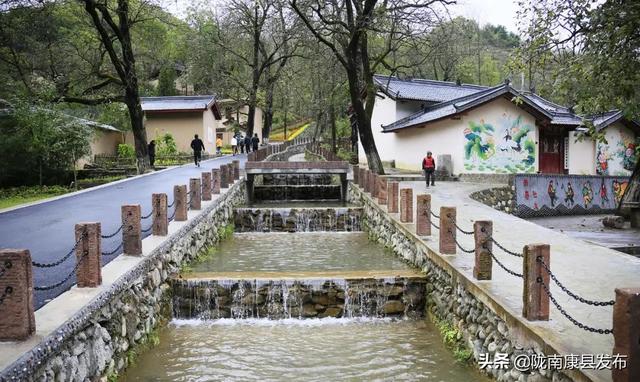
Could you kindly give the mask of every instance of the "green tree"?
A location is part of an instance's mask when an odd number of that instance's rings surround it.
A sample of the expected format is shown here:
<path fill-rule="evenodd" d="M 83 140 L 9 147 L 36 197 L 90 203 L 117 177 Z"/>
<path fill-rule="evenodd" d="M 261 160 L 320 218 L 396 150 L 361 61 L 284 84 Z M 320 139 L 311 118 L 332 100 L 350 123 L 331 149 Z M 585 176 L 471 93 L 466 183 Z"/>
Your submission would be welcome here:
<path fill-rule="evenodd" d="M 158 90 L 157 92 L 159 96 L 172 96 L 176 95 L 176 87 L 175 83 L 176 79 L 176 74 L 175 69 L 169 66 L 164 66 L 160 71 L 159 75 Z"/>

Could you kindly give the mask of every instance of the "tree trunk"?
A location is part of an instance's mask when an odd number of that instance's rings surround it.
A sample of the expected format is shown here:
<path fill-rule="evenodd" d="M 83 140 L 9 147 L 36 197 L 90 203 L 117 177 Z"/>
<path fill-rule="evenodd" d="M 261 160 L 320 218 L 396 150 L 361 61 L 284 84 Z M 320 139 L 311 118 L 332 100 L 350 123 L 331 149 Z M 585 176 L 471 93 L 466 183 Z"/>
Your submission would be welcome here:
<path fill-rule="evenodd" d="M 249 136 L 253 136 L 255 121 L 255 113 L 257 101 L 257 93 L 259 85 L 260 76 L 259 59 L 259 48 L 261 31 L 258 19 L 258 2 L 256 2 L 254 7 L 253 30 L 253 45 L 252 68 L 252 80 L 251 91 L 249 95 L 248 105 L 247 128 L 247 133 Z"/>
<path fill-rule="evenodd" d="M 125 98 L 125 102 L 127 106 L 130 118 L 134 140 L 134 144 L 136 155 L 136 164 L 138 173 L 140 174 L 144 173 L 149 166 L 149 162 L 147 141 L 146 130 L 143 123 L 143 111 L 142 111 L 136 89 L 136 96 L 130 95 L 128 90 Z"/>
<path fill-rule="evenodd" d="M 263 142 L 265 142 L 265 138 L 268 139 L 272 128 L 273 114 L 274 93 L 275 89 L 275 81 L 267 81 L 266 98 L 266 109 L 264 115 L 264 125 L 262 131 L 263 138 Z"/>
<path fill-rule="evenodd" d="M 336 131 L 336 126 L 335 107 L 333 103 L 333 97 L 331 97 L 329 108 L 329 121 L 331 129 L 332 151 L 333 153 L 337 153 Z"/>

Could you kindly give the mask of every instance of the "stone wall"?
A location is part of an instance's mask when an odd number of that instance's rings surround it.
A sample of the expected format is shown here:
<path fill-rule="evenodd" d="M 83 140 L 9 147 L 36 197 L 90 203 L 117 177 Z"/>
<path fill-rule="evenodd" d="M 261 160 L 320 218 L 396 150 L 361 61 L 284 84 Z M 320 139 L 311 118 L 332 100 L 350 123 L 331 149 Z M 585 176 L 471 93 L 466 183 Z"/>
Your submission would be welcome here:
<path fill-rule="evenodd" d="M 260 201 L 319 201 L 323 200 L 328 201 L 337 201 L 341 200 L 341 185 L 289 185 L 279 186 L 281 185 L 267 186 L 254 186 L 253 201 L 259 202 Z"/>
<path fill-rule="evenodd" d="M 514 174 L 507 174 L 473 173 L 461 173 L 459 176 L 459 180 L 464 182 L 475 183 L 483 183 L 500 184 L 504 184 L 513 185 L 514 181 Z"/>
<path fill-rule="evenodd" d="M 195 258 L 199 253 L 220 240 L 228 224 L 232 221 L 233 207 L 245 201 L 245 188 L 243 182 L 238 182 L 177 232 L 171 235 L 147 257 L 81 310 L 33 349 L 24 355 L 0 374 L 0 381 L 91 381 L 115 374 L 127 367 L 135 348 L 144 344 L 162 321 L 171 318 L 169 278 L 177 274 L 182 264 Z"/>
<path fill-rule="evenodd" d="M 357 187 L 350 183 L 349 188 L 350 202 L 364 205 L 363 226 L 372 240 L 376 241 L 389 248 L 408 262 L 422 270 L 427 276 L 426 304 L 428 312 L 438 319 L 446 322 L 459 330 L 462 336 L 462 340 L 473 353 L 472 359 L 477 363 L 480 354 L 488 353 L 491 360 L 496 352 L 508 352 L 512 366 L 515 356 L 522 353 L 528 354 L 541 353 L 544 345 L 531 338 L 527 339 L 525 345 L 519 346 L 519 340 L 524 337 L 521 329 L 507 323 L 507 317 L 502 317 L 480 300 L 467 288 L 460 275 L 437 264 L 430 256 L 439 256 L 433 253 L 427 255 L 428 248 L 415 240 L 415 235 L 394 220 Z M 556 370 L 534 370 L 527 374 L 513 369 L 497 369 L 484 369 L 492 377 L 500 381 L 512 382 L 571 381 L 568 377 Z"/>
<path fill-rule="evenodd" d="M 301 144 L 288 147 L 286 150 L 281 152 L 272 154 L 265 159 L 267 161 L 288 161 L 291 157 L 295 155 L 304 153 L 307 147 L 307 144 Z"/>
<path fill-rule="evenodd" d="M 174 299 L 174 317 L 189 319 L 195 318 L 202 319 L 235 318 L 233 319 L 262 318 L 273 319 L 327 317 L 371 317 L 418 318 L 424 315 L 425 278 L 421 277 L 387 277 L 379 279 L 374 278 L 287 280 L 237 280 L 233 279 L 215 280 L 196 279 L 192 280 L 175 279 L 173 283 Z"/>
<path fill-rule="evenodd" d="M 287 232 L 342 231 L 352 232 L 361 230 L 360 222 L 363 209 L 359 208 L 338 207 L 338 208 L 235 208 L 234 218 L 235 232 Z"/>
<path fill-rule="evenodd" d="M 506 213 L 515 215 L 517 211 L 515 197 L 515 186 L 506 186 L 502 187 L 490 188 L 472 193 L 470 196 L 471 198 L 495 209 Z"/>

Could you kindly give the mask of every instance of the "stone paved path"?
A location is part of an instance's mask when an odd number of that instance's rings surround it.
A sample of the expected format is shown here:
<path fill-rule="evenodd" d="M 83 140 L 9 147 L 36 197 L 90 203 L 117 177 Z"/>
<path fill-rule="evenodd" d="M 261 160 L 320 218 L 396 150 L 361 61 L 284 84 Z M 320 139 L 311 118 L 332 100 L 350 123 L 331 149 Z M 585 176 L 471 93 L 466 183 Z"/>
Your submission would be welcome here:
<path fill-rule="evenodd" d="M 550 266 L 557 278 L 575 293 L 585 298 L 595 300 L 615 300 L 614 289 L 620 287 L 640 287 L 640 259 L 551 230 L 531 222 L 500 212 L 469 198 L 469 193 L 491 187 L 487 184 L 475 184 L 459 182 L 441 182 L 428 190 L 432 195 L 432 209 L 438 215 L 440 206 L 457 206 L 457 223 L 463 230 L 472 230 L 472 222 L 476 220 L 492 220 L 495 239 L 508 249 L 522 253 L 523 245 L 531 243 L 546 243 L 551 245 Z M 587 332 L 574 325 L 555 308 L 550 306 L 550 322 L 529 322 L 537 333 L 552 343 L 565 354 L 612 354 L 614 336 Z M 493 280 L 477 282 L 479 286 L 492 296 L 516 316 L 522 317 L 522 280 L 506 273 L 494 261 Z M 598 307 L 585 305 L 567 296 L 555 285 L 551 285 L 551 292 L 565 309 L 579 321 L 593 327 L 607 329 L 612 328 L 612 306 Z M 473 256 L 458 250 L 458 254 L 447 256 L 454 265 L 472 278 Z M 508 255 L 493 246 L 494 252 L 501 262 L 516 272 L 522 273 L 522 259 Z M 414 188 L 414 204 L 416 195 L 427 191 L 423 182 L 402 182 L 399 188 Z M 611 381 L 611 371 L 589 371 L 595 380 Z M 473 236 L 466 236 L 458 232 L 458 239 L 461 245 L 468 249 L 473 248 Z M 425 238 L 425 242 L 434 250 L 438 249 L 438 231 L 433 229 L 434 235 Z"/>
<path fill-rule="evenodd" d="M 140 204 L 144 216 L 151 211 L 151 193 L 168 193 L 169 203 L 173 202 L 173 186 L 177 184 L 189 184 L 189 178 L 200 177 L 202 172 L 209 171 L 235 159 L 240 160 L 242 168 L 246 159 L 246 155 L 224 157 L 203 161 L 199 168 L 192 164 L 177 167 L 143 176 L 54 200 L 5 212 L 0 214 L 0 248 L 29 248 L 33 260 L 40 262 L 51 262 L 63 257 L 72 247 L 75 241 L 74 227 L 77 222 L 96 221 L 102 222 L 102 235 L 108 235 L 117 229 L 121 223 L 120 206 L 124 204 Z M 53 285 L 71 272 L 75 264 L 74 256 L 57 267 L 49 269 L 34 268 L 34 286 Z M 73 276 L 67 283 L 53 290 L 35 293 L 36 310 L 47 301 L 59 295 L 76 282 Z M 108 252 L 118 246 L 122 236 L 117 234 L 114 238 L 103 240 L 103 251 Z M 103 265 L 115 258 L 117 254 L 103 258 Z M 151 221 L 144 221 L 142 229 L 146 229 Z"/>

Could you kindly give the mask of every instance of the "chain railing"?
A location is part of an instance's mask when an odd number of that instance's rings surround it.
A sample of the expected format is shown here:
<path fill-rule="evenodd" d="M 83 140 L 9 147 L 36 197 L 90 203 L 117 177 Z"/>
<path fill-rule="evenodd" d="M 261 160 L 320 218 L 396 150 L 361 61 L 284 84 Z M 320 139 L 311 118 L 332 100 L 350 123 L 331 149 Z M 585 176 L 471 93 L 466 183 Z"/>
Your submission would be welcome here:
<path fill-rule="evenodd" d="M 548 286 L 541 277 L 538 277 L 536 281 L 542 285 L 543 290 L 555 307 L 559 310 L 562 315 L 575 325 L 582 329 L 592 333 L 605 334 L 612 334 L 614 329 L 605 329 L 595 328 L 584 324 L 578 321 L 573 317 L 567 313 L 565 309 L 560 305 L 550 291 Z"/>
<path fill-rule="evenodd" d="M 456 245 L 460 250 L 466 253 L 468 253 L 470 254 L 475 252 L 475 249 L 471 249 L 471 250 L 466 249 L 460 244 L 455 236 L 453 238 Z M 448 230 L 449 235 L 454 233 L 450 230 Z"/>
<path fill-rule="evenodd" d="M 87 236 L 87 232 L 83 232 L 75 243 L 71 250 L 64 256 L 57 261 L 50 263 L 43 263 L 32 261 L 32 266 L 38 268 L 50 268 L 58 266 L 64 262 L 73 255 L 77 248 L 80 242 Z"/>
<path fill-rule="evenodd" d="M 491 256 L 496 263 L 506 272 L 512 275 L 523 279 L 524 275 L 520 273 L 518 273 L 508 268 L 499 260 L 498 259 L 493 252 L 489 250 L 485 246 L 485 248 Z"/>
<path fill-rule="evenodd" d="M 430 224 L 435 228 L 439 230 L 440 228 L 439 226 L 435 224 L 432 220 L 430 220 Z"/>
<path fill-rule="evenodd" d="M 123 248 L 124 242 L 120 242 L 120 244 L 114 249 L 110 251 L 105 252 L 101 252 L 101 256 L 102 256 L 106 257 L 111 256 L 117 253 L 121 253 L 119 251 Z"/>
<path fill-rule="evenodd" d="M 141 220 L 145 220 L 149 218 L 153 215 L 153 208 L 150 213 L 149 211 L 149 214 L 141 216 Z"/>
<path fill-rule="evenodd" d="M 107 235 L 101 235 L 101 238 L 104 239 L 108 239 L 113 237 L 120 233 L 124 226 L 124 224 L 121 224 L 117 229 L 116 231 L 111 234 Z"/>
<path fill-rule="evenodd" d="M 54 289 L 63 285 L 64 284 L 75 275 L 78 269 L 84 260 L 87 256 L 87 252 L 85 252 L 78 260 L 76 264 L 72 270 L 64 279 L 57 283 L 47 286 L 35 286 L 34 289 L 36 291 L 46 291 Z"/>
<path fill-rule="evenodd" d="M 435 219 L 440 219 L 440 216 L 435 214 L 433 211 L 429 211 L 432 217 L 437 218 Z"/>
<path fill-rule="evenodd" d="M 524 255 L 521 253 L 517 253 L 519 252 L 512 251 L 506 248 L 494 239 L 492 235 L 488 238 L 492 243 L 496 244 L 496 246 L 506 253 L 513 256 L 522 258 Z"/>
<path fill-rule="evenodd" d="M 466 235 L 474 235 L 474 231 L 468 231 L 464 230 L 460 227 L 454 222 L 455 223 L 453 223 L 456 229 L 462 233 Z"/>

